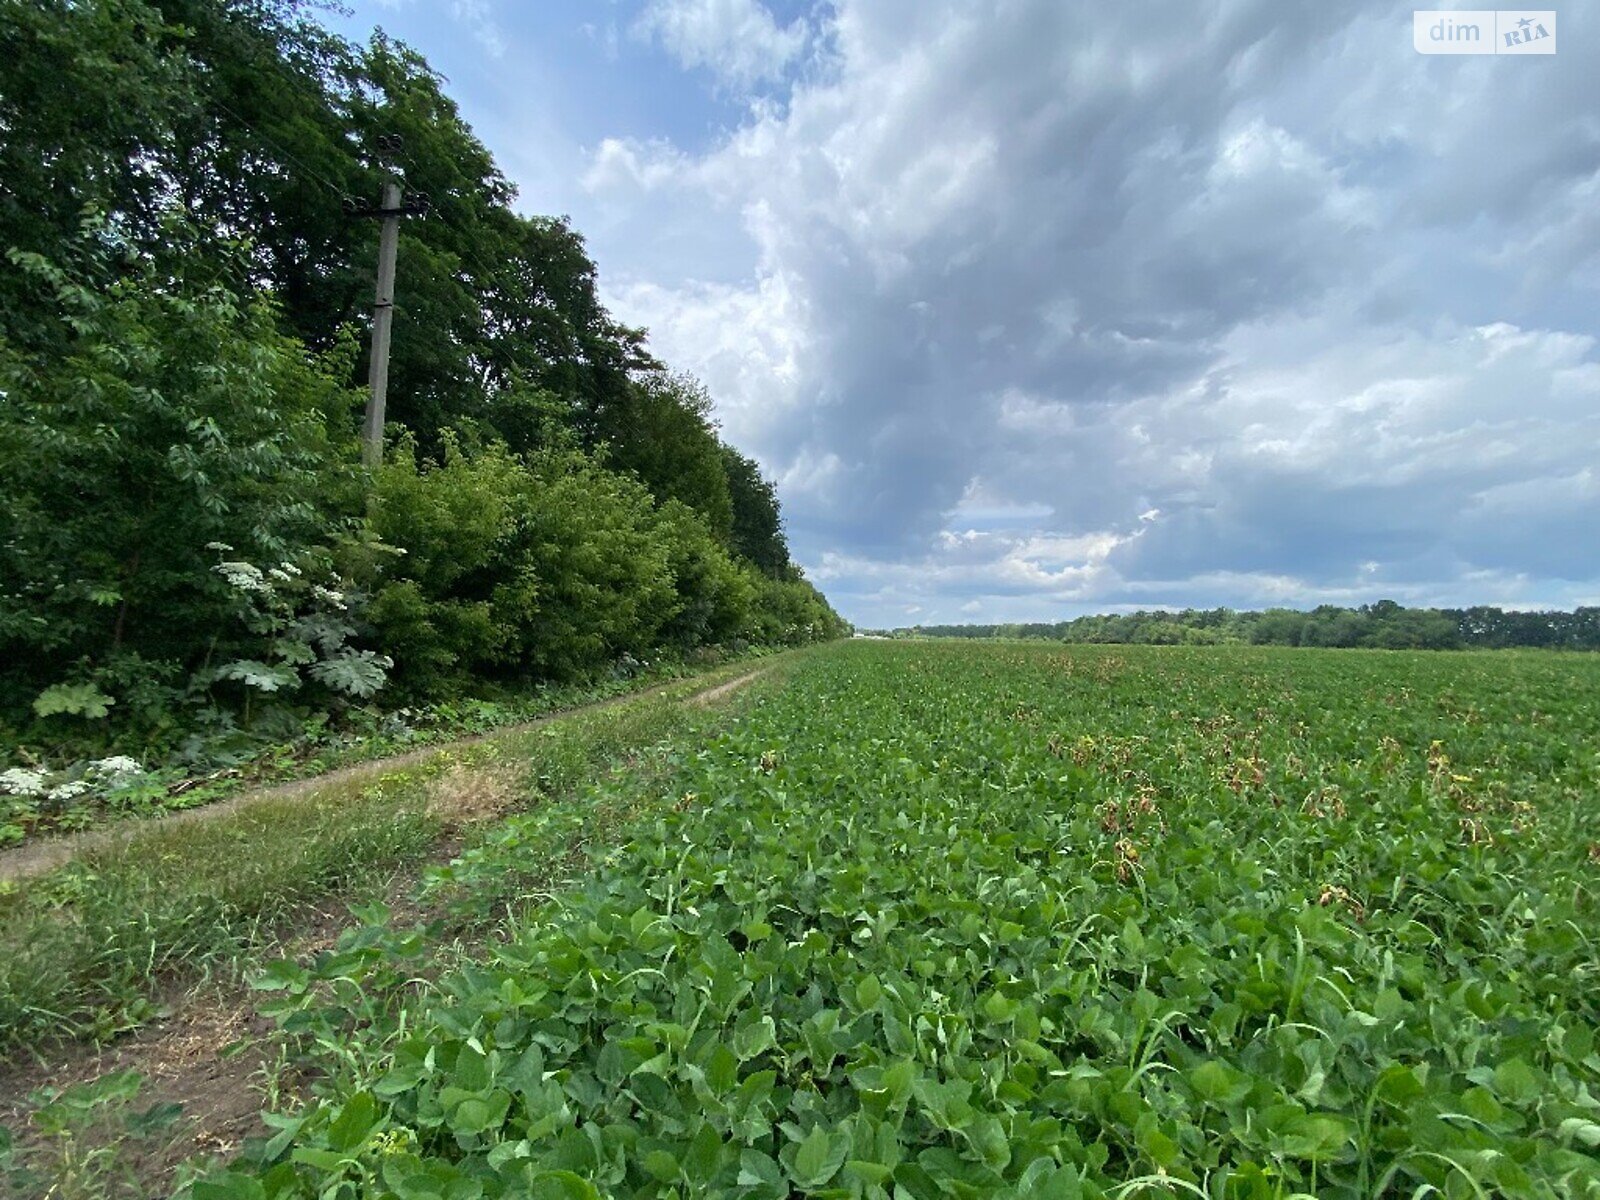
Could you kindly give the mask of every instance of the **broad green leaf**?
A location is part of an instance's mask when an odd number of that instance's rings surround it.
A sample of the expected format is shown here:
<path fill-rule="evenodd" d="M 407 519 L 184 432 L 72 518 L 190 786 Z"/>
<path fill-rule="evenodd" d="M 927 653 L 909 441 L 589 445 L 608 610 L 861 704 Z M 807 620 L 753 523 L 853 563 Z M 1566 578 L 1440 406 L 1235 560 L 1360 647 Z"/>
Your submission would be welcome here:
<path fill-rule="evenodd" d="M 761 1015 L 742 1021 L 734 1030 L 732 1048 L 741 1061 L 748 1061 L 776 1045 L 775 1027 L 771 1016 Z"/>
<path fill-rule="evenodd" d="M 842 1166 L 849 1149 L 849 1138 L 846 1134 L 830 1131 L 818 1125 L 795 1148 L 789 1175 L 802 1190 L 815 1191 L 832 1179 Z"/>
<path fill-rule="evenodd" d="M 1227 1066 L 1215 1060 L 1208 1060 L 1187 1071 L 1184 1077 L 1201 1099 L 1209 1102 L 1221 1104 L 1238 1100 L 1250 1092 L 1249 1080 Z"/>
<path fill-rule="evenodd" d="M 1496 1066 L 1493 1073 L 1494 1089 L 1499 1096 L 1514 1103 L 1529 1103 L 1538 1099 L 1543 1092 L 1543 1081 L 1539 1073 L 1520 1058 L 1512 1058 Z"/>
<path fill-rule="evenodd" d="M 531 1181 L 530 1196 L 535 1200 L 601 1200 L 601 1194 L 593 1184 L 571 1171 L 547 1171 L 536 1174 Z"/>
<path fill-rule="evenodd" d="M 865 1011 L 875 1008 L 883 994 L 883 987 L 875 975 L 868 974 L 862 977 L 856 987 L 856 998 L 858 1007 Z"/>
<path fill-rule="evenodd" d="M 80 716 L 93 720 L 105 718 L 116 701 L 91 684 L 58 684 L 47 688 L 34 699 L 31 707 L 40 718 L 59 714 Z"/>
<path fill-rule="evenodd" d="M 656 1179 L 662 1182 L 671 1182 L 678 1178 L 680 1171 L 678 1158 L 668 1151 L 658 1148 L 646 1154 L 642 1163 L 645 1170 Z"/>

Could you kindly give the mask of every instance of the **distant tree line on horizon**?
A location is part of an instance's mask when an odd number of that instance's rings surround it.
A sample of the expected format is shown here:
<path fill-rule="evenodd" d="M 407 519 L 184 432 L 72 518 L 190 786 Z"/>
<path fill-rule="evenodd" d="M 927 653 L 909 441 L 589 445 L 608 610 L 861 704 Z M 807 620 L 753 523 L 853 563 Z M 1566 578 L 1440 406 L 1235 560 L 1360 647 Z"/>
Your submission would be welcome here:
<path fill-rule="evenodd" d="M 1392 649 L 1541 648 L 1600 651 L 1600 607 L 1580 607 L 1573 611 L 1510 611 L 1487 605 L 1461 609 L 1409 608 L 1389 599 L 1353 608 L 1324 605 L 1308 611 L 1280 608 L 1246 612 L 1227 608 L 1144 611 L 1086 616 L 1063 622 L 916 626 L 887 631 L 886 636 L 901 637 L 1045 639 L 1073 643 L 1195 645 L 1233 644 Z"/>

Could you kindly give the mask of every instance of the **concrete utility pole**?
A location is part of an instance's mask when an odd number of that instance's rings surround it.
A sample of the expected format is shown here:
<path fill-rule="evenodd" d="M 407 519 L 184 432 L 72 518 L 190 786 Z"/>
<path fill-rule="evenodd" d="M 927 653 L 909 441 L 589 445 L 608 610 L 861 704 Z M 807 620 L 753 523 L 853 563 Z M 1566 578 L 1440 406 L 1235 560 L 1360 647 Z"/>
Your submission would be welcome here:
<path fill-rule="evenodd" d="M 382 218 L 374 309 L 369 376 L 369 395 L 363 430 L 363 462 L 370 470 L 379 467 L 382 459 L 389 357 L 391 341 L 399 220 L 402 213 L 400 184 L 391 180 L 384 185 L 380 209 L 374 215 Z"/>

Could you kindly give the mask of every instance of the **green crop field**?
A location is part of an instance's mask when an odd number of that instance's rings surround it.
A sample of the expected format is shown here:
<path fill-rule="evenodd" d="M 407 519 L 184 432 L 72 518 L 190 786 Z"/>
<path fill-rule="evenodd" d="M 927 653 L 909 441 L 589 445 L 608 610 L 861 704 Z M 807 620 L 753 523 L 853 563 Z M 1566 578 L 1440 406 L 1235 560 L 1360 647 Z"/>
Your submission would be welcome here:
<path fill-rule="evenodd" d="M 261 983 L 287 1027 L 320 1053 L 318 1099 L 274 1119 L 280 1133 L 245 1162 L 194 1187 L 195 1199 L 286 1197 L 1099 1196 L 1600 1196 L 1600 658 L 1529 653 L 1457 654 L 860 642 L 819 650 L 748 698 L 743 715 L 649 786 L 627 839 L 570 888 L 530 907 L 466 960 L 430 973 L 415 935 L 367 927 L 310 966 L 280 963 Z M 432 880 L 461 895 L 510 868 L 531 841 L 562 837 L 558 818 L 533 812 Z"/>

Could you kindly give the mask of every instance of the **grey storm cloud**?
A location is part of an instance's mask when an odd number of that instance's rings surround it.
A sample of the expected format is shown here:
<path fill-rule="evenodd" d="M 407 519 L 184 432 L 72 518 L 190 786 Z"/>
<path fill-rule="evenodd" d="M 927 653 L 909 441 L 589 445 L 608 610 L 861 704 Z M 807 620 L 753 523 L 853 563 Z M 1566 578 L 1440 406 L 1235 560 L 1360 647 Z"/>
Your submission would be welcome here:
<path fill-rule="evenodd" d="M 813 14 L 819 57 L 796 74 L 784 102 L 753 102 L 745 124 L 699 158 L 666 147 L 608 142 L 591 185 L 603 199 L 628 192 L 750 257 L 744 281 L 631 278 L 614 287 L 616 307 L 713 386 L 727 431 L 778 476 L 796 549 L 851 616 L 866 623 L 1065 614 L 1112 604 L 1373 598 L 1386 587 L 1419 599 L 1565 603 L 1599 596 L 1600 368 L 1593 353 L 1600 245 L 1600 85 L 1584 55 L 1600 32 L 1600 5 L 1562 9 L 1563 52 L 1545 59 L 1425 58 L 1411 48 L 1409 6 L 1317 3 L 1150 3 L 1088 9 L 1046 1 L 841 3 Z"/>

